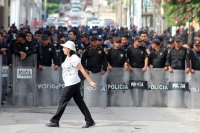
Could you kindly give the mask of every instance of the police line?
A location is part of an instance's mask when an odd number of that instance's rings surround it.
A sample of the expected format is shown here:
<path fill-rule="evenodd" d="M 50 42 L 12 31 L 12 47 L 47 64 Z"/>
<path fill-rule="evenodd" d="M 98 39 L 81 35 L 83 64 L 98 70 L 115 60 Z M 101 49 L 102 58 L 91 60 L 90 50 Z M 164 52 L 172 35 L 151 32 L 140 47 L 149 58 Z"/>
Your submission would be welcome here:
<path fill-rule="evenodd" d="M 107 71 L 107 73 L 103 76 L 99 73 L 90 73 L 90 77 L 98 84 L 97 88 L 93 88 L 89 85 L 87 81 L 84 81 L 84 85 L 82 93 L 85 101 L 88 106 L 97 106 L 101 107 L 114 106 L 121 106 L 126 107 L 130 106 L 149 107 L 177 107 L 200 108 L 200 86 L 198 83 L 198 77 L 200 76 L 200 72 L 195 72 L 195 74 L 186 74 L 181 70 L 176 70 L 172 73 L 166 72 L 161 69 L 149 69 L 144 74 L 141 69 L 135 68 L 133 72 L 126 71 L 122 68 L 115 68 L 111 71 Z M 36 58 L 33 54 L 33 56 L 28 57 L 28 59 L 23 61 L 17 56 L 13 57 L 13 67 L 8 69 L 9 68 L 3 65 L 3 72 L 2 74 L 3 78 L 7 78 L 7 82 L 2 84 L 6 84 L 6 90 L 8 94 L 7 103 L 8 105 L 17 106 L 54 106 L 58 105 L 59 99 L 61 93 L 64 88 L 62 77 L 62 71 L 60 67 L 56 72 L 52 67 L 46 67 L 42 70 L 38 70 L 36 66 Z M 76 105 L 72 100 L 69 104 L 72 105 Z"/>

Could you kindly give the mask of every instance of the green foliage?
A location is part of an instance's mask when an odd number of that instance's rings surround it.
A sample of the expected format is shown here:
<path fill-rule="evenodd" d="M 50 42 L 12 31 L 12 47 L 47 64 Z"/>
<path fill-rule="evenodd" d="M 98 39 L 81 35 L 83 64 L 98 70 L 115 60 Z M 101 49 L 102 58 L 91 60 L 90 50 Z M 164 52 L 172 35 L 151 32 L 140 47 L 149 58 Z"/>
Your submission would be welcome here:
<path fill-rule="evenodd" d="M 59 4 L 51 3 L 47 3 L 47 15 L 50 14 L 54 13 L 58 13 L 60 9 L 60 5 Z"/>
<path fill-rule="evenodd" d="M 47 17 L 48 15 L 48 14 L 57 13 L 59 12 L 60 8 L 60 3 L 64 3 L 62 2 L 66 0 L 47 0 Z M 44 8 L 44 4 L 43 2 L 43 6 Z"/>
<path fill-rule="evenodd" d="M 54 3 L 59 4 L 63 2 L 65 0 L 47 0 L 48 3 Z"/>
<path fill-rule="evenodd" d="M 177 21 L 177 25 L 179 26 L 181 25 L 185 25 L 187 21 L 191 22 L 193 20 L 191 19 L 196 19 L 199 23 L 200 21 L 200 4 L 199 0 L 165 0 L 165 3 L 163 4 L 162 5 L 164 9 L 165 16 L 169 26 L 170 27 L 175 25 L 175 21 Z M 160 2 L 162 0 L 158 1 Z"/>
<path fill-rule="evenodd" d="M 116 3 L 114 2 L 119 0 L 105 0 L 108 1 L 108 5 L 110 5 L 114 3 Z"/>

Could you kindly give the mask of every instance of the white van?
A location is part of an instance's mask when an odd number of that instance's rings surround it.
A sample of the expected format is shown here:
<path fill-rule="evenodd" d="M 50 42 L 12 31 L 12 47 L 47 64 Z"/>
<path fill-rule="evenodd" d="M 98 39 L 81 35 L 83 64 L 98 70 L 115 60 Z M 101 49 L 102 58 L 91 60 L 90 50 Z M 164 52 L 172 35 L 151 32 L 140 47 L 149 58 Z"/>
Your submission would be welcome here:
<path fill-rule="evenodd" d="M 107 17 L 101 17 L 99 18 L 100 26 L 104 26 L 105 22 L 105 21 L 109 20 L 113 20 L 111 18 Z"/>

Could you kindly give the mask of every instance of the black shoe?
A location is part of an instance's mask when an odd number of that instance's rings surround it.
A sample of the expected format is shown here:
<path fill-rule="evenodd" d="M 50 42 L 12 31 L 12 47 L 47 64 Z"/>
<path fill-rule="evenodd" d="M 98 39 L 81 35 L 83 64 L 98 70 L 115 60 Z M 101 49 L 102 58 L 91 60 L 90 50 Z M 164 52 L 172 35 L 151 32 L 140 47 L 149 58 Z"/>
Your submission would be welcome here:
<path fill-rule="evenodd" d="M 53 122 L 45 124 L 47 127 L 59 127 L 59 123 L 51 123 Z"/>
<path fill-rule="evenodd" d="M 81 128 L 88 128 L 95 125 L 95 122 L 93 122 L 93 123 L 88 125 L 88 124 L 85 125 Z"/>

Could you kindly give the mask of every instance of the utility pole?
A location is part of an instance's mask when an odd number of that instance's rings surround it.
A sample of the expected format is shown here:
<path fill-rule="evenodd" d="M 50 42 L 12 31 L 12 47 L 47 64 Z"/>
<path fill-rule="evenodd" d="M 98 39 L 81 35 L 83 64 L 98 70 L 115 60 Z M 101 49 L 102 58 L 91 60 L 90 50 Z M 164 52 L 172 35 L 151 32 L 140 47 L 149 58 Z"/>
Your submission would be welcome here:
<path fill-rule="evenodd" d="M 134 7 L 135 9 L 134 4 L 134 0 L 129 0 L 131 1 L 130 5 L 131 9 L 130 15 L 131 13 L 131 26 L 134 22 L 134 14 L 135 16 Z"/>
<path fill-rule="evenodd" d="M 44 12 L 44 19 L 46 22 L 47 14 L 47 0 L 44 0 L 44 9 L 45 7 Z"/>
<path fill-rule="evenodd" d="M 34 27 L 35 14 L 35 5 L 34 0 L 32 0 L 32 11 L 33 9 L 32 14 L 32 27 Z"/>
<path fill-rule="evenodd" d="M 29 9 L 28 8 L 28 0 L 26 0 L 26 20 L 25 25 L 28 25 L 28 13 Z"/>
<path fill-rule="evenodd" d="M 123 10 L 122 5 L 122 0 L 120 0 L 120 6 L 121 10 L 120 14 L 121 20 L 120 18 L 121 23 L 120 21 L 120 25 L 122 28 L 122 17 L 123 19 L 122 12 L 122 8 Z"/>
<path fill-rule="evenodd" d="M 117 0 L 115 0 L 115 22 L 117 23 L 118 22 L 119 24 L 117 17 Z"/>
<path fill-rule="evenodd" d="M 40 1 L 39 8 L 39 26 L 42 26 L 42 1 Z"/>
<path fill-rule="evenodd" d="M 156 10 L 155 7 L 156 9 L 155 3 L 153 0 L 153 29 L 155 32 L 156 26 Z"/>
<path fill-rule="evenodd" d="M 3 16 L 4 20 L 3 18 L 3 24 L 5 29 L 8 30 L 8 1 L 4 1 L 5 5 L 4 6 L 4 18 Z"/>

